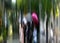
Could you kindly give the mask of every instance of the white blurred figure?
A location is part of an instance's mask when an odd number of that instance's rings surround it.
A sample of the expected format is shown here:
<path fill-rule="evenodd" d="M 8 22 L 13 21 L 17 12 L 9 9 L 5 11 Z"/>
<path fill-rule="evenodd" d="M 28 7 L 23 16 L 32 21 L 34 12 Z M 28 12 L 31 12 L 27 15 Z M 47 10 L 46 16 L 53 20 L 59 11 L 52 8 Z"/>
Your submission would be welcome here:
<path fill-rule="evenodd" d="M 34 26 L 33 37 L 35 38 L 33 39 L 34 43 L 37 43 L 37 30 Z"/>
<path fill-rule="evenodd" d="M 20 43 L 24 43 L 24 24 L 28 23 L 27 22 L 25 17 L 24 16 L 22 22 L 23 22 L 21 26 L 21 15 L 20 13 L 19 22 L 19 38 L 20 36 L 19 40 L 20 38 Z"/>
<path fill-rule="evenodd" d="M 45 15 L 45 18 L 43 22 L 41 18 L 40 20 L 40 43 L 46 43 L 46 23 L 47 15 Z"/>
<path fill-rule="evenodd" d="M 51 28 L 49 30 L 50 37 L 49 38 L 49 42 L 52 43 L 53 43 L 53 30 L 52 25 L 51 23 Z"/>
<path fill-rule="evenodd" d="M 41 19 L 40 24 L 40 43 L 45 43 L 46 37 L 45 39 L 45 34 L 44 25 Z"/>

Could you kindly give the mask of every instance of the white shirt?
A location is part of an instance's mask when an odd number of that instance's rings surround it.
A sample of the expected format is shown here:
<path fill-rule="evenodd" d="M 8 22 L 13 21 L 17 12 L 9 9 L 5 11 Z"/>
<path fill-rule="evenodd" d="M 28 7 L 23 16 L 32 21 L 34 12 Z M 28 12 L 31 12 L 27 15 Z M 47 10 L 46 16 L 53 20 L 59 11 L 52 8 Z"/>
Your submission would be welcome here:
<path fill-rule="evenodd" d="M 37 31 L 38 30 L 34 29 L 33 34 L 33 41 L 36 42 L 37 42 Z"/>

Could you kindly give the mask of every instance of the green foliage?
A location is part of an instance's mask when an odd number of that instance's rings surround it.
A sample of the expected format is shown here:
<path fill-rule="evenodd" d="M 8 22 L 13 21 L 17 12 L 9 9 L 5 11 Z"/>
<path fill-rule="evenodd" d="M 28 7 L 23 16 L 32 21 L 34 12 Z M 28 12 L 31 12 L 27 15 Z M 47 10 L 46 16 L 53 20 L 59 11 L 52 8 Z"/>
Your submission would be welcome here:
<path fill-rule="evenodd" d="M 49 19 L 50 15 L 50 14 L 52 6 L 52 1 L 50 0 L 41 0 L 42 8 L 42 12 L 41 10 L 42 14 L 41 14 L 43 21 L 45 17 L 45 10 Z"/>
<path fill-rule="evenodd" d="M 4 28 L 3 34 L 3 38 L 6 39 L 7 35 L 6 37 L 6 29 Z"/>
<path fill-rule="evenodd" d="M 0 5 L 0 17 L 2 17 L 2 7 Z"/>
<path fill-rule="evenodd" d="M 51 0 L 47 0 L 47 6 L 46 10 L 47 12 L 51 12 L 52 5 L 52 1 Z"/>
<path fill-rule="evenodd" d="M 19 10 L 22 4 L 22 0 L 17 0 L 17 7 Z"/>
<path fill-rule="evenodd" d="M 39 13 L 39 0 L 31 0 L 31 10 L 32 12 L 35 11 L 38 15 Z"/>

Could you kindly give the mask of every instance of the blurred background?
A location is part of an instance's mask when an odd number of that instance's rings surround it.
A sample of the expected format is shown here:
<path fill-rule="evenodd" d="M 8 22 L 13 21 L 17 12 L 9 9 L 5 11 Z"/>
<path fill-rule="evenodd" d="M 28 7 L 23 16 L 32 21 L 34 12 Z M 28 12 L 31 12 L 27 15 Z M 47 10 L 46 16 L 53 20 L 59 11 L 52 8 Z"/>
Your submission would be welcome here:
<path fill-rule="evenodd" d="M 35 43 L 60 43 L 60 0 L 0 0 L 0 43 L 34 43 L 33 40 L 34 35 L 33 37 L 33 29 L 34 31 L 33 27 L 34 28 L 33 24 L 32 17 L 31 17 L 33 12 L 35 12 L 38 18 L 39 24 L 36 26 L 34 27 L 37 27 L 37 42 Z M 26 28 L 27 29 L 22 29 L 22 28 Z M 22 41 L 22 42 L 19 41 L 23 40 Z M 25 25 L 24 23 L 25 21 Z M 27 38 L 28 37 L 30 38 Z"/>

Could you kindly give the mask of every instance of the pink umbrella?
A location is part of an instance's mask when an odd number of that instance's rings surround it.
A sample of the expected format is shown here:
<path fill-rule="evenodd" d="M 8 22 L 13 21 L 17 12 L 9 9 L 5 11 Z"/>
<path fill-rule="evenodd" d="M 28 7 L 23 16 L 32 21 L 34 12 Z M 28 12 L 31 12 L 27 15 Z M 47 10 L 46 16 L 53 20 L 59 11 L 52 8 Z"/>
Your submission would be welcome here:
<path fill-rule="evenodd" d="M 32 14 L 32 20 L 36 26 L 38 23 L 38 18 L 36 13 L 34 11 Z"/>

